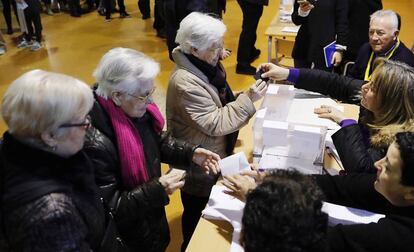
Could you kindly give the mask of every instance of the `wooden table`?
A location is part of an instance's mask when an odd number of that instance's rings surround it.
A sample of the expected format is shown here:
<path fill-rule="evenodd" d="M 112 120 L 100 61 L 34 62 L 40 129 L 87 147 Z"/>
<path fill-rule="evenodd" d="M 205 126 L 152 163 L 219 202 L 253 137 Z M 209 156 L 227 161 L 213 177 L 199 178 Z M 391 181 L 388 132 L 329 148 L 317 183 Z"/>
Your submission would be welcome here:
<path fill-rule="evenodd" d="M 286 23 L 285 22 L 281 22 L 279 18 L 279 11 L 278 11 L 266 30 L 264 35 L 268 36 L 268 62 L 271 62 L 272 58 L 272 50 L 273 38 L 275 38 L 275 47 L 276 59 L 276 63 L 278 63 L 278 47 L 279 49 L 278 42 L 280 40 L 282 40 L 294 42 L 296 37 L 296 33 L 287 32 L 283 32 L 282 29 L 285 27 L 296 27 L 296 25 L 290 22 Z"/>
<path fill-rule="evenodd" d="M 186 250 L 188 252 L 226 252 L 230 251 L 233 229 L 230 223 L 218 220 L 208 220 L 201 217 L 195 231 Z M 243 151 L 249 159 L 249 162 L 252 162 L 252 157 L 253 137 L 252 126 L 254 122 L 254 118 L 252 118 L 247 125 L 240 130 L 239 138 L 235 149 L 235 153 Z M 355 105 L 346 104 L 342 104 L 344 108 L 345 115 L 349 118 L 358 119 L 359 107 Z M 339 169 L 339 167 L 335 160 L 325 153 L 324 166 L 327 167 Z M 257 109 L 260 105 L 260 101 L 255 104 Z"/>

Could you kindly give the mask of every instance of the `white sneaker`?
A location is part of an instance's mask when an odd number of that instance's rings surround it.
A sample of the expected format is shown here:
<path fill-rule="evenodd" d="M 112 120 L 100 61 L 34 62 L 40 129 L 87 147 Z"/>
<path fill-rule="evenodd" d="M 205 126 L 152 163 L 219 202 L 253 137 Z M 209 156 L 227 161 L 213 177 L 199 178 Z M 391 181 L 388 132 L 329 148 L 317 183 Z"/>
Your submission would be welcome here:
<path fill-rule="evenodd" d="M 42 47 L 41 43 L 40 43 L 36 41 L 31 45 L 31 51 L 36 51 L 42 48 Z"/>
<path fill-rule="evenodd" d="M 22 39 L 21 42 L 16 46 L 19 48 L 25 48 L 29 47 L 32 43 L 31 41 L 27 41 L 26 39 Z"/>
<path fill-rule="evenodd" d="M 6 49 L 5 46 L 0 46 L 0 55 L 2 55 L 6 53 Z"/>

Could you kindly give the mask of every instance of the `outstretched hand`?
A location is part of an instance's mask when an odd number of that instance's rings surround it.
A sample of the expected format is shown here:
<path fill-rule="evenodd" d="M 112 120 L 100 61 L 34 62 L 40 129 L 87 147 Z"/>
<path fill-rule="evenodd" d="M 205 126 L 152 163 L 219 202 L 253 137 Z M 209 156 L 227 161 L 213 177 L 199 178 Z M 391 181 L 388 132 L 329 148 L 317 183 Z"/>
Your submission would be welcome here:
<path fill-rule="evenodd" d="M 263 70 L 262 78 L 268 78 L 278 81 L 288 80 L 287 79 L 289 75 L 289 69 L 282 67 L 276 65 L 272 63 L 262 63 L 258 68 L 258 70 Z"/>
<path fill-rule="evenodd" d="M 214 174 L 219 174 L 220 170 L 218 162 L 220 160 L 220 156 L 217 154 L 209 150 L 202 148 L 198 147 L 200 148 L 196 148 L 193 154 L 193 156 L 192 161 L 203 169 L 207 174 L 211 172 Z"/>

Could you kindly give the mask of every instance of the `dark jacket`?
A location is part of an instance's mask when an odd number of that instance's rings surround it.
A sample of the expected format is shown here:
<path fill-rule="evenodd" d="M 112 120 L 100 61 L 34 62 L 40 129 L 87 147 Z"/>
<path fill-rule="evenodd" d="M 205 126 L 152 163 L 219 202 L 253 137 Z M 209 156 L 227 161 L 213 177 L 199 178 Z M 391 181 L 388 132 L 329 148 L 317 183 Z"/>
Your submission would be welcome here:
<path fill-rule="evenodd" d="M 360 122 L 358 125 L 352 125 L 342 128 L 335 133 L 332 137 L 335 146 L 337 150 L 345 170 L 350 173 L 355 172 L 375 172 L 374 162 L 383 157 L 386 153 L 384 149 L 379 149 L 372 147 L 366 127 L 367 126 Z M 322 71 L 318 70 L 301 69 L 298 81 L 295 83 L 295 87 L 321 93 L 343 102 L 360 105 L 360 89 L 364 81 Z"/>
<path fill-rule="evenodd" d="M 292 53 L 292 58 L 306 60 L 309 62 L 315 62 L 315 67 L 325 66 L 323 47 L 336 40 L 339 45 L 348 46 L 348 1 L 340 0 L 316 0 L 315 8 L 312 9 L 307 17 L 302 17 L 298 15 L 299 4 L 295 0 L 293 13 L 291 15 L 293 23 L 301 26 L 296 37 L 294 47 Z"/>
<path fill-rule="evenodd" d="M 164 188 L 157 180 L 161 175 L 161 162 L 175 164 L 176 167 L 185 167 L 190 166 L 195 146 L 180 142 L 167 136 L 160 136 L 153 130 L 151 117 L 147 114 L 140 118 L 133 121 L 139 132 L 143 142 L 149 181 L 131 190 L 124 188 L 121 178 L 118 153 L 114 131 L 110 120 L 103 108 L 96 101 L 90 114 L 92 119 L 92 126 L 87 133 L 85 147 L 86 152 L 94 164 L 96 180 L 102 191 L 106 200 L 114 210 L 119 232 L 127 245 L 134 251 L 165 251 L 170 239 L 168 225 L 164 208 L 169 202 L 169 198 Z"/>
<path fill-rule="evenodd" d="M 351 61 L 355 61 L 359 50 L 362 45 L 368 41 L 368 32 L 369 28 L 370 16 L 372 14 L 376 11 L 382 9 L 382 4 L 381 0 L 349 0 L 349 12 L 348 16 L 349 20 L 349 40 L 348 47 L 346 53 L 347 59 Z"/>
<path fill-rule="evenodd" d="M 333 203 L 366 210 L 386 215 L 386 217 L 379 220 L 378 223 L 346 225 L 336 225 L 328 230 L 328 247 L 327 251 L 337 252 L 341 251 L 346 252 L 352 251 L 365 252 L 385 252 L 394 251 L 396 252 L 413 251 L 414 245 L 414 207 L 395 207 L 374 189 L 375 174 L 353 174 L 345 176 L 330 176 L 326 175 L 316 176 L 316 180 L 326 197 L 326 201 Z"/>
<path fill-rule="evenodd" d="M 356 58 L 355 64 L 350 70 L 348 75 L 354 78 L 363 80 L 370 56 L 372 52 L 371 46 L 367 42 L 359 49 L 357 60 Z M 394 53 L 390 58 L 391 60 L 398 61 L 405 63 L 414 68 L 414 54 L 401 42 L 399 46 Z M 373 64 L 371 62 L 371 69 Z M 372 68 L 370 72 L 372 72 Z"/>
<path fill-rule="evenodd" d="M 98 189 L 94 182 L 92 166 L 84 153 L 80 152 L 69 158 L 63 158 L 42 150 L 31 147 L 17 140 L 7 132 L 4 135 L 4 141 L 1 147 L 1 160 L 0 164 L 1 184 L 1 215 L 2 225 L 0 231 L 0 251 L 99 251 L 100 243 L 103 235 L 105 218 L 103 209 L 98 194 Z"/>

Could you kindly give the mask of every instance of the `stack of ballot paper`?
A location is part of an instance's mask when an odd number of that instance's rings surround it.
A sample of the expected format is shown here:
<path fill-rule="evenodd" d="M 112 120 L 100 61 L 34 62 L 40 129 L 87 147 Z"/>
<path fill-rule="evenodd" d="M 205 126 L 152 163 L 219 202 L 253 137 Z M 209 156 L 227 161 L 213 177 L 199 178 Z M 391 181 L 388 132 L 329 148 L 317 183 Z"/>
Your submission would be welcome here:
<path fill-rule="evenodd" d="M 349 207 L 334 204 L 326 202 L 324 202 L 322 207 L 322 211 L 328 214 L 329 218 L 328 221 L 330 226 L 334 226 L 338 224 L 348 225 L 355 224 L 360 224 L 377 223 L 380 219 L 385 217 L 386 215 L 373 213 L 365 210 Z"/>
<path fill-rule="evenodd" d="M 202 211 L 203 217 L 207 219 L 222 220 L 229 222 L 234 227 L 231 248 L 230 252 L 240 252 L 244 251 L 239 242 L 240 233 L 242 225 L 242 216 L 245 203 L 236 198 L 225 193 L 227 189 L 223 186 L 215 185 L 212 189 L 208 203 L 205 209 Z M 323 202 L 322 211 L 328 214 L 328 224 L 332 226 L 339 224 L 347 225 L 356 224 L 360 224 L 377 223 L 380 219 L 385 217 L 385 215 L 373 213 L 368 211 L 334 204 L 326 202 Z"/>
<path fill-rule="evenodd" d="M 240 252 L 244 251 L 243 247 L 240 245 L 239 240 L 241 229 L 241 222 L 245 203 L 225 193 L 226 189 L 224 186 L 213 186 L 207 206 L 202 212 L 202 215 L 207 219 L 224 220 L 230 223 L 233 227 L 233 233 L 231 247 L 231 252 Z"/>

